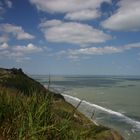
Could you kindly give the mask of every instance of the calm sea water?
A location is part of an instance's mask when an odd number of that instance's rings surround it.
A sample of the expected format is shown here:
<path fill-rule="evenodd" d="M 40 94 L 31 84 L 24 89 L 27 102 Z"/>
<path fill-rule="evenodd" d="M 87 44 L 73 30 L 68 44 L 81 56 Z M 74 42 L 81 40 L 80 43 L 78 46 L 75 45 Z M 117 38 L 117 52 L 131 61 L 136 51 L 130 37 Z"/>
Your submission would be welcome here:
<path fill-rule="evenodd" d="M 74 105 L 78 105 L 76 104 L 81 100 L 83 100 L 82 104 L 80 105 L 79 110 L 85 114 L 89 117 L 91 117 L 92 113 L 95 112 L 94 119 L 97 123 L 102 124 L 109 127 L 114 129 L 121 133 L 126 140 L 140 140 L 140 76 L 51 76 L 51 89 L 55 91 L 64 95 L 65 99 Z M 48 83 L 48 76 L 42 75 L 33 75 L 32 77 L 40 82 L 47 87 Z"/>

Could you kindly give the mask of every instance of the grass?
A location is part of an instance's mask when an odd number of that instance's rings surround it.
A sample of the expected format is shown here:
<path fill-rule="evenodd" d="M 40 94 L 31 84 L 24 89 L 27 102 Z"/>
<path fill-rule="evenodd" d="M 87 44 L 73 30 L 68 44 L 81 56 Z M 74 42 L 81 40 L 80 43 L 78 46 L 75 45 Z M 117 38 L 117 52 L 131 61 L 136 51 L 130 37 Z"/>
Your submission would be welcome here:
<path fill-rule="evenodd" d="M 4 89 L 0 91 L 0 131 L 3 136 L 4 137 L 11 140 L 20 139 L 18 140 L 26 139 L 35 140 L 35 139 L 39 140 L 48 139 L 52 139 L 55 137 L 65 138 L 66 132 L 64 133 L 68 128 L 69 130 L 69 125 L 66 120 L 62 123 L 59 119 L 56 119 L 56 117 L 52 109 L 52 98 L 50 94 L 49 94 L 44 97 L 43 95 L 38 98 L 35 94 L 29 97 L 25 96 L 19 94 L 15 96 L 14 95 L 10 96 L 8 92 Z"/>
<path fill-rule="evenodd" d="M 0 74 L 0 86 L 3 87 L 9 88 L 12 89 L 16 89 L 16 90 L 21 92 L 26 95 L 29 95 L 33 93 L 34 92 L 39 92 L 44 93 L 46 92 L 46 88 L 45 90 L 44 88 L 39 82 L 35 81 L 23 73 L 20 73 L 16 74 L 12 72 L 11 71 L 7 72 L 3 70 L 3 72 L 1 69 Z"/>
<path fill-rule="evenodd" d="M 77 118 L 74 117 L 73 112 L 73 108 L 70 104 L 64 105 L 66 101 L 54 101 L 52 95 L 48 94 L 45 96 L 42 94 L 38 97 L 35 92 L 33 96 L 26 96 L 21 94 L 17 94 L 15 95 L 10 93 L 5 89 L 3 88 L 0 92 L 0 135 L 6 139 L 15 140 L 65 140 L 63 139 L 68 140 L 70 139 L 75 140 L 80 140 L 90 136 L 91 138 L 91 134 L 95 134 L 93 136 L 98 133 L 102 131 L 108 130 L 107 128 L 103 127 L 98 128 L 100 127 L 94 125 L 79 112 L 77 110 Z M 89 124 L 88 125 L 84 127 L 83 123 Z"/>
<path fill-rule="evenodd" d="M 13 71 L 4 69 L 0 69 L 0 140 L 122 140 L 122 137 L 117 133 L 103 126 L 97 126 L 90 120 L 77 110 L 80 103 L 75 107 L 65 101 L 62 95 L 56 94 L 47 90 L 39 83 L 30 78 L 22 72 L 15 69 Z"/>

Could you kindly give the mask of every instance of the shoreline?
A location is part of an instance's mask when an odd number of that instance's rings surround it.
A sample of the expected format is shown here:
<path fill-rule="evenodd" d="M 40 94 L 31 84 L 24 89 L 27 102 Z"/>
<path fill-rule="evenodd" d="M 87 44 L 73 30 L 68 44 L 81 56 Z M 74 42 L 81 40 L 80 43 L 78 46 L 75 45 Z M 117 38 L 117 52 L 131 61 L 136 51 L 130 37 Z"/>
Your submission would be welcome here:
<path fill-rule="evenodd" d="M 96 125 L 82 112 L 77 110 L 78 106 L 76 107 L 64 99 L 64 96 L 51 91 L 50 88 L 46 89 L 41 83 L 29 77 L 20 69 L 12 68 L 14 69 L 1 69 L 0 74 L 1 79 L 0 82 L 0 86 L 4 89 L 0 92 L 1 96 L 2 115 L 0 116 L 3 121 L 1 121 L 1 128 L 0 133 L 5 138 L 10 139 L 12 138 L 17 139 L 17 137 L 24 137 L 22 138 L 30 137 L 38 139 L 41 135 L 43 140 L 46 137 L 50 138 L 54 138 L 59 135 L 59 136 L 67 139 L 69 138 L 76 139 L 74 138 L 91 139 L 98 139 L 98 140 L 102 139 L 123 140 L 123 138 L 116 130 L 109 127 L 105 127 L 104 125 Z M 12 128 L 9 130 L 8 124 Z M 25 128 L 23 133 L 23 127 Z M 20 128 L 20 133 L 18 132 Z M 51 133 L 51 135 L 47 135 Z M 14 136 L 13 134 L 14 131 Z"/>
<path fill-rule="evenodd" d="M 97 111 L 102 111 L 107 113 L 111 115 L 116 115 L 117 117 L 122 119 L 124 123 L 131 125 L 132 125 L 138 129 L 139 129 L 140 132 L 140 122 L 138 121 L 133 120 L 133 119 L 128 117 L 121 113 L 113 111 L 114 110 L 107 109 L 98 105 L 88 102 L 84 100 L 83 100 L 81 104 L 82 107 L 80 108 L 79 106 L 78 110 L 91 120 L 91 121 L 97 125 L 101 125 L 100 124 L 110 128 L 110 124 L 109 126 L 107 123 L 107 125 L 100 123 L 97 121 L 99 119 L 96 119 L 96 115 L 95 114 L 95 119 L 91 119 L 91 112 L 90 115 L 86 112 L 85 111 L 83 108 L 83 106 L 91 106 L 89 107 L 96 109 L 94 108 L 98 109 L 95 111 L 99 112 Z M 62 94 L 66 100 L 66 101 L 75 106 L 77 104 L 71 103 L 73 102 L 68 99 L 72 99 L 74 102 L 74 100 L 78 103 L 80 101 L 82 101 L 78 98 L 70 95 L 64 94 Z M 120 130 L 117 130 L 119 132 L 124 138 L 129 137 L 130 134 L 129 132 L 127 135 L 127 136 L 123 134 Z M 135 129 L 132 129 L 131 132 L 134 133 L 135 133 Z M 112 126 L 111 128 L 116 130 L 117 128 Z M 127 139 L 131 140 L 129 138 Z"/>
<path fill-rule="evenodd" d="M 132 118 L 128 117 L 122 113 L 115 111 L 112 110 L 108 108 L 103 107 L 99 105 L 89 102 L 85 100 L 82 100 L 82 101 L 81 105 L 83 103 L 94 108 L 95 109 L 102 110 L 100 111 L 106 112 L 112 115 L 115 115 L 119 117 L 124 118 L 124 119 L 129 121 L 133 124 L 136 124 L 136 127 L 137 125 L 139 130 L 140 128 L 140 121 L 135 120 Z M 67 100 L 69 98 L 73 100 L 77 101 L 77 103 L 81 101 L 81 99 L 75 96 L 72 96 L 68 94 L 57 92 L 58 91 L 54 89 L 54 90 L 55 91 L 51 90 L 57 94 L 61 94 L 66 100 L 66 101 L 67 101 L 73 105 L 76 106 L 76 104 L 72 104 L 72 103 L 68 101 L 70 100 Z M 84 114 L 89 118 L 91 117 L 85 113 Z M 48 88 L 44 85 L 44 86 L 46 89 Z"/>

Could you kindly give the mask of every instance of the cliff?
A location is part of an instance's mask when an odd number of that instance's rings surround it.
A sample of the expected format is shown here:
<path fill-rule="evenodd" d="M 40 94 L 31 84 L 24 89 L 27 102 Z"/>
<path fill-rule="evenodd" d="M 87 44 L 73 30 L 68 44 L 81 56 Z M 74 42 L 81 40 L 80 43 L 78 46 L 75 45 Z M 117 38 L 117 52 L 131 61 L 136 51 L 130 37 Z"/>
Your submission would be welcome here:
<path fill-rule="evenodd" d="M 122 136 L 115 131 L 109 128 L 102 126 L 98 126 L 95 124 L 81 113 L 75 109 L 75 107 L 65 101 L 64 97 L 60 94 L 56 94 L 46 89 L 38 82 L 29 77 L 20 69 L 6 69 L 0 68 L 0 140 L 8 140 L 6 139 L 14 140 L 47 140 L 64 140 L 62 139 L 69 140 L 73 139 L 78 140 L 123 140 Z"/>

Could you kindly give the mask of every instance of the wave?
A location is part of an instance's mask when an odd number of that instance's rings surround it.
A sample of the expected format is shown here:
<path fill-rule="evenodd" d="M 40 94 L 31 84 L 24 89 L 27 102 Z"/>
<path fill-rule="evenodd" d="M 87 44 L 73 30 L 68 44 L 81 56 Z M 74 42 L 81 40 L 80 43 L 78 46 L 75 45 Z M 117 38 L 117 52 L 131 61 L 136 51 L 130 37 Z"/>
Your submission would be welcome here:
<path fill-rule="evenodd" d="M 140 122 L 138 121 L 136 121 L 131 118 L 130 118 L 123 114 L 119 112 L 114 111 L 110 109 L 105 108 L 96 104 L 91 103 L 84 100 L 83 99 L 82 104 L 85 104 L 86 106 L 93 107 L 101 111 L 105 112 L 109 114 L 114 115 L 118 117 L 122 120 L 126 122 L 128 124 L 130 124 L 137 129 L 137 132 L 139 130 L 140 132 Z M 80 102 L 81 100 L 79 98 L 64 94 L 61 94 L 67 99 L 65 100 L 70 99 L 74 101 Z"/>

